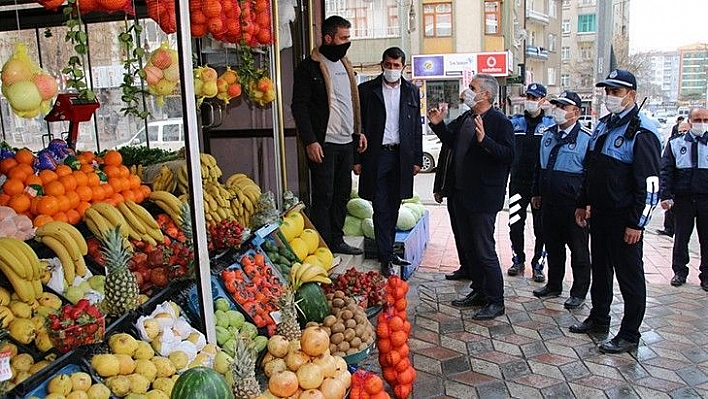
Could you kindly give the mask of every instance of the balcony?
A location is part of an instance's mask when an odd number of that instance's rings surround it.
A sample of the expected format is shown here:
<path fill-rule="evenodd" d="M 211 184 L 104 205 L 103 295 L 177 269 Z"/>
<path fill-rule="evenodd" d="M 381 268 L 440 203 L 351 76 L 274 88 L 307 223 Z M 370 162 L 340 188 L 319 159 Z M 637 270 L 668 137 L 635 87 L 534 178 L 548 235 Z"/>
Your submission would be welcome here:
<path fill-rule="evenodd" d="M 545 48 L 541 47 L 533 46 L 526 46 L 526 56 L 534 58 L 541 59 L 545 60 L 548 59 L 548 52 Z"/>
<path fill-rule="evenodd" d="M 533 22 L 537 22 L 543 25 L 548 25 L 549 23 L 549 18 L 548 14 L 543 13 L 532 9 L 528 9 L 527 8 L 526 13 L 527 20 L 529 20 Z"/>

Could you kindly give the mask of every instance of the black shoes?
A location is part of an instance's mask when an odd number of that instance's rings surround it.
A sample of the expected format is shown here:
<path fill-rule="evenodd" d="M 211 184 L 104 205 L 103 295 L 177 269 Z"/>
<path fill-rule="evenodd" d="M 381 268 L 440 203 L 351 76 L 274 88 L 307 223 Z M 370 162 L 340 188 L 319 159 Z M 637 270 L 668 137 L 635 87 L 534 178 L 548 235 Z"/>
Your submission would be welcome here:
<path fill-rule="evenodd" d="M 510 276 L 516 276 L 518 275 L 523 276 L 525 267 L 524 263 L 515 263 L 507 270 L 507 274 Z"/>
<path fill-rule="evenodd" d="M 677 287 L 685 284 L 686 282 L 686 277 L 675 274 L 671 280 L 670 284 L 673 286 Z"/>
<path fill-rule="evenodd" d="M 673 232 L 662 229 L 657 229 L 656 232 L 657 234 L 664 235 L 669 237 L 673 237 L 674 235 L 674 233 Z"/>
<path fill-rule="evenodd" d="M 359 248 L 351 246 L 343 242 L 330 248 L 332 252 L 350 255 L 359 255 L 363 254 L 363 251 Z"/>
<path fill-rule="evenodd" d="M 463 270 L 460 268 L 453 272 L 445 275 L 445 279 L 448 280 L 469 280 L 471 279 L 469 275 Z"/>
<path fill-rule="evenodd" d="M 534 267 L 533 270 L 533 281 L 536 282 L 544 282 L 545 280 L 545 276 L 541 268 L 538 268 Z"/>
<path fill-rule="evenodd" d="M 533 291 L 533 295 L 539 298 L 552 297 L 557 297 L 561 295 L 561 290 L 556 290 L 552 289 L 547 286 L 542 287 Z"/>
<path fill-rule="evenodd" d="M 480 292 L 474 290 L 468 294 L 465 298 L 460 299 L 456 299 L 451 302 L 452 306 L 463 308 L 473 307 L 478 306 L 483 306 L 487 303 L 484 297 Z"/>
<path fill-rule="evenodd" d="M 601 344 L 599 347 L 600 352 L 605 353 L 615 354 L 622 353 L 637 349 L 638 345 L 638 342 L 631 342 L 617 336 Z"/>
<path fill-rule="evenodd" d="M 478 320 L 487 320 L 495 318 L 504 314 L 505 312 L 505 308 L 503 304 L 496 304 L 490 303 L 485 305 L 482 309 L 473 316 L 473 319 Z"/>
<path fill-rule="evenodd" d="M 600 324 L 593 319 L 587 318 L 586 320 L 580 323 L 575 323 L 568 328 L 571 333 L 600 333 L 605 334 L 609 332 L 609 324 Z"/>
<path fill-rule="evenodd" d="M 400 266 L 410 266 L 411 262 L 402 258 L 395 254 L 393 254 L 390 261 L 392 264 Z"/>
<path fill-rule="evenodd" d="M 700 285 L 701 287 L 704 291 L 708 292 L 708 279 L 703 281 L 702 281 Z"/>
<path fill-rule="evenodd" d="M 584 303 L 585 299 L 583 298 L 571 296 L 564 303 L 564 307 L 567 309 L 576 309 L 578 308 Z"/>
<path fill-rule="evenodd" d="M 381 274 L 386 278 L 396 274 L 392 264 L 390 263 L 392 262 L 381 262 Z"/>

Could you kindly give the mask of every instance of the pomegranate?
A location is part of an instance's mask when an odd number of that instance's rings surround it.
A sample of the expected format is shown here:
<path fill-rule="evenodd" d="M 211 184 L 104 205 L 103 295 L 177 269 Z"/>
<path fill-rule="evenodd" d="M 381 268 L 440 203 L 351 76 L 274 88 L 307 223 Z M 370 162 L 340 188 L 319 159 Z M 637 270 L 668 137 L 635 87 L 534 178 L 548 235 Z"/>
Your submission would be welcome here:
<path fill-rule="evenodd" d="M 302 392 L 299 397 L 301 399 L 322 399 L 331 398 L 331 396 L 325 396 L 320 390 L 316 389 L 309 389 Z M 338 397 L 342 397 L 344 396 L 340 396 Z"/>
<path fill-rule="evenodd" d="M 329 335 L 326 330 L 320 327 L 307 327 L 302 333 L 300 341 L 302 349 L 307 355 L 315 357 L 324 353 L 329 347 Z"/>
<path fill-rule="evenodd" d="M 285 359 L 286 364 L 288 369 L 295 372 L 303 365 L 310 361 L 310 357 L 302 351 L 299 350 L 295 351 L 289 352 Z"/>
<path fill-rule="evenodd" d="M 280 335 L 274 335 L 269 339 L 267 347 L 268 347 L 268 352 L 277 358 L 281 358 L 285 357 L 288 353 L 289 344 L 288 340 L 284 337 Z"/>
<path fill-rule="evenodd" d="M 346 392 L 346 388 L 343 382 L 335 378 L 326 378 L 322 383 L 319 389 L 326 398 L 343 398 Z"/>
<path fill-rule="evenodd" d="M 299 368 L 296 373 L 299 384 L 304 390 L 318 388 L 322 383 L 324 378 L 322 372 L 320 368 L 317 364 L 311 363 L 306 363 Z"/>
<path fill-rule="evenodd" d="M 298 390 L 299 386 L 298 379 L 295 373 L 286 370 L 276 373 L 269 379 L 268 388 L 269 391 L 276 396 L 281 397 L 288 397 L 294 394 Z"/>

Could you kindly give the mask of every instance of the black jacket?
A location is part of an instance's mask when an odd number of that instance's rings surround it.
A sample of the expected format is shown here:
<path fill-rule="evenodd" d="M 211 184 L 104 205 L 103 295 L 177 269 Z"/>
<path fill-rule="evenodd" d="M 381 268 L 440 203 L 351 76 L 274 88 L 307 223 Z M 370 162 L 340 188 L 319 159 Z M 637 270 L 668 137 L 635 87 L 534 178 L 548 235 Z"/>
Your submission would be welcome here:
<path fill-rule="evenodd" d="M 366 135 L 368 146 L 366 151 L 362 154 L 356 154 L 354 164 L 360 163 L 362 166 L 358 189 L 359 197 L 372 201 L 376 193 L 376 181 L 378 169 L 378 160 L 382 150 L 383 137 L 386 121 L 386 112 L 382 86 L 384 78 L 380 75 L 374 79 L 359 85 L 359 92 L 362 127 L 362 131 Z M 401 78 L 400 89 L 399 114 L 399 138 L 400 192 L 400 198 L 404 199 L 413 197 L 413 165 L 422 166 L 422 126 L 420 122 L 420 95 L 417 86 Z"/>
<path fill-rule="evenodd" d="M 331 87 L 331 81 L 327 67 L 322 63 L 323 57 L 316 47 L 308 57 L 299 64 L 294 73 L 293 95 L 291 109 L 297 128 L 299 137 L 304 146 L 315 142 L 324 143 L 329 117 L 330 107 L 329 103 Z M 354 117 L 353 150 L 357 149 L 358 141 L 358 135 L 361 131 L 361 122 L 359 108 L 359 99 L 354 72 L 350 63 L 346 57 L 341 59 L 349 75 L 351 88 Z"/>
<path fill-rule="evenodd" d="M 661 200 L 677 198 L 684 198 L 695 199 L 699 198 L 708 199 L 708 147 L 704 138 L 698 139 L 690 132 L 682 135 L 671 138 L 665 147 L 662 159 L 661 180 Z M 698 155 L 696 159 L 699 163 L 694 166 L 693 145 L 697 142 Z"/>
<path fill-rule="evenodd" d="M 482 117 L 485 132 L 485 136 L 481 143 L 477 142 L 476 137 L 472 137 L 460 163 L 462 171 L 457 169 L 456 173 L 465 172 L 457 178 L 462 182 L 460 187 L 455 186 L 455 195 L 461 195 L 464 199 L 465 207 L 464 212 L 495 213 L 501 210 L 503 205 L 510 168 L 514 158 L 514 135 L 511 123 L 505 115 L 492 107 Z M 474 118 L 467 118 L 457 131 L 453 131 L 443 122 L 437 125 L 430 125 L 431 129 L 436 133 L 443 143 L 454 149 L 460 134 L 469 134 L 474 136 L 475 132 Z"/>
<path fill-rule="evenodd" d="M 448 197 L 454 189 L 454 183 L 455 181 L 453 157 L 454 153 L 453 149 L 447 145 L 443 143 L 438 157 L 437 168 L 436 166 L 433 188 L 433 193 L 438 193 L 443 197 Z M 454 132 L 458 130 L 463 122 L 472 115 L 470 111 L 466 111 L 448 124 L 447 128 Z"/>
<path fill-rule="evenodd" d="M 539 115 L 535 117 L 530 116 L 527 112 L 515 115 L 510 118 L 514 131 L 515 137 L 515 155 L 510 177 L 512 185 L 517 184 L 530 187 L 532 183 L 535 166 L 537 165 L 541 138 L 545 130 L 556 123 L 551 116 L 546 116 L 544 111 L 541 111 Z"/>

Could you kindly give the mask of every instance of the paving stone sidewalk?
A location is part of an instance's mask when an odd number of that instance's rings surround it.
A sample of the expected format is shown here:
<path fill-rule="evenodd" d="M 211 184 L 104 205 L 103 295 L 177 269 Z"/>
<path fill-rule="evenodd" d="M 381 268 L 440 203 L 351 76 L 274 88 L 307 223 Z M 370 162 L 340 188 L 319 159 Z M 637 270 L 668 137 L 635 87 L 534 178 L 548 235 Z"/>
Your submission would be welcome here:
<path fill-rule="evenodd" d="M 457 268 L 457 259 L 446 210 L 444 206 L 428 206 L 431 216 L 431 238 L 420 267 L 409 281 L 412 289 L 409 295 L 410 312 L 414 325 L 410 344 L 413 363 L 419 374 L 414 389 L 414 398 L 580 398 L 615 398 L 708 397 L 708 294 L 698 287 L 696 248 L 692 248 L 692 261 L 688 284 L 679 288 L 671 287 L 671 239 L 647 231 L 645 238 L 645 269 L 648 285 L 647 311 L 642 328 L 642 340 L 636 353 L 616 355 L 601 354 L 596 346 L 608 337 L 568 333 L 568 326 L 586 317 L 590 312 L 589 300 L 579 309 L 570 312 L 562 307 L 569 288 L 570 269 L 566 273 L 565 296 L 541 301 L 532 295 L 532 290 L 542 285 L 531 280 L 529 267 L 524 278 L 505 276 L 506 315 L 490 321 L 476 321 L 471 318 L 477 309 L 458 309 L 450 306 L 450 301 L 468 292 L 467 283 L 444 281 L 444 274 Z M 504 273 L 510 265 L 511 253 L 508 236 L 508 213 L 500 212 L 497 222 L 497 247 Z M 621 295 L 615 285 L 610 338 L 617 332 L 623 310 Z M 529 230 L 526 241 L 527 249 L 532 242 Z"/>

